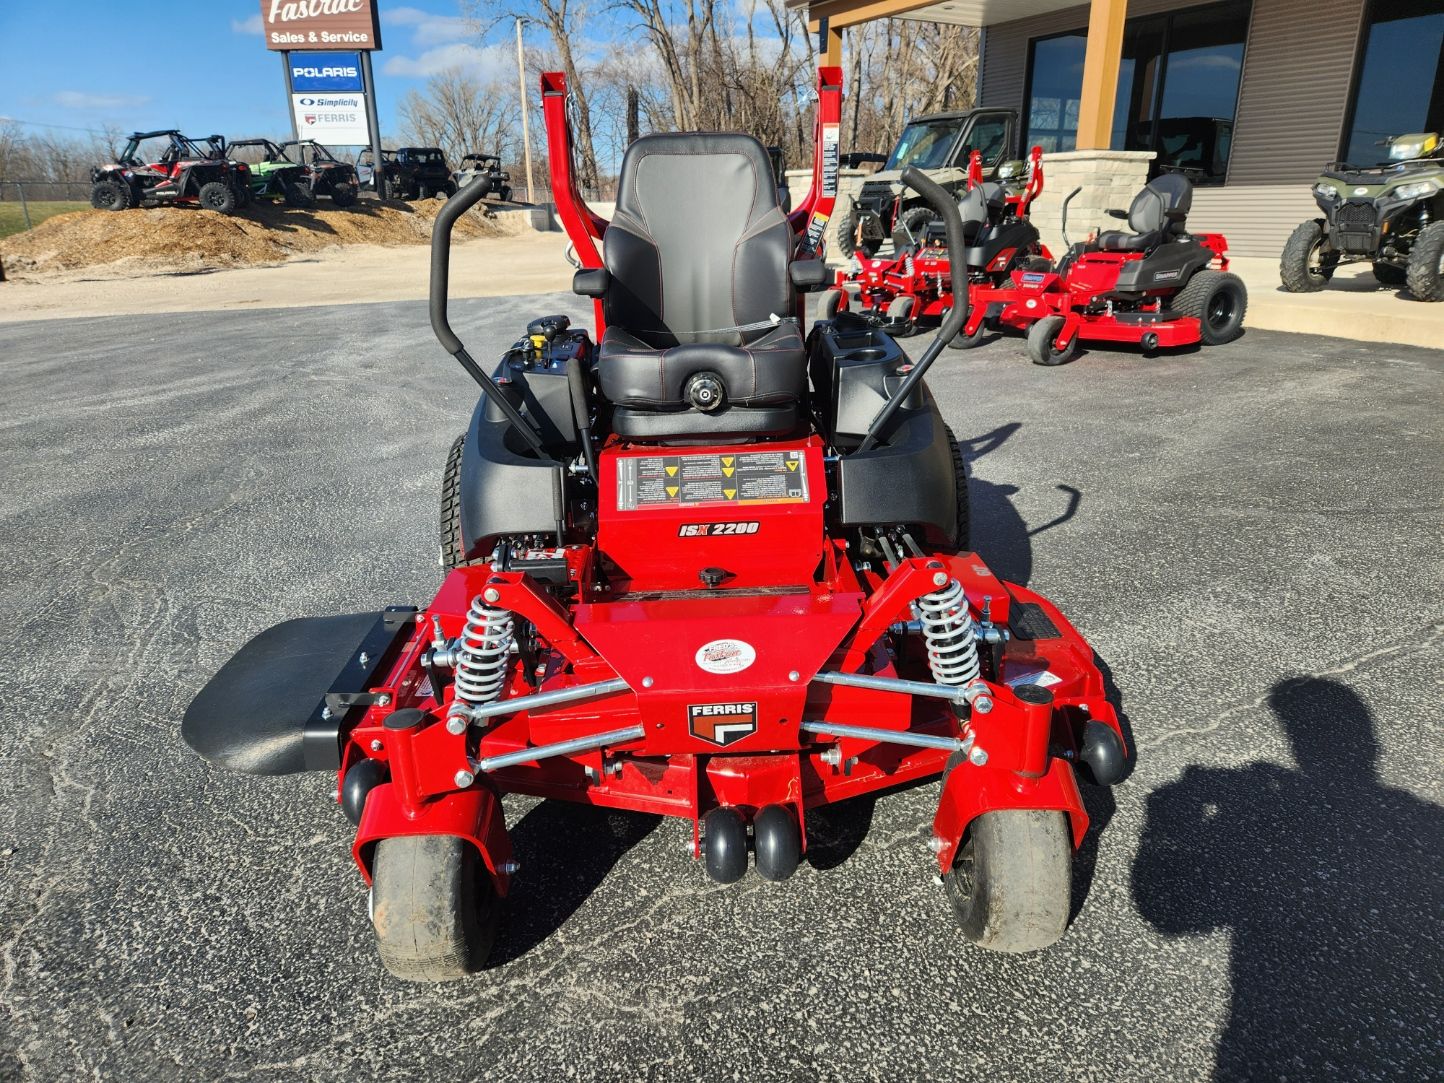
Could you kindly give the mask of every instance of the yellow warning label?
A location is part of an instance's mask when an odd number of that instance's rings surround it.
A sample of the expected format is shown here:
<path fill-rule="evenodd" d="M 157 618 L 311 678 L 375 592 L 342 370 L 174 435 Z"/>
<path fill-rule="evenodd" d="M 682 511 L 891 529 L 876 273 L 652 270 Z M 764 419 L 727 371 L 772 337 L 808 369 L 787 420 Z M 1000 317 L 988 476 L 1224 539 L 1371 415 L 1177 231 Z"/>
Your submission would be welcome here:
<path fill-rule="evenodd" d="M 617 508 L 624 511 L 668 505 L 686 507 L 711 503 L 737 505 L 808 502 L 809 496 L 808 474 L 801 449 L 723 454 L 712 453 L 624 456 L 618 459 Z"/>

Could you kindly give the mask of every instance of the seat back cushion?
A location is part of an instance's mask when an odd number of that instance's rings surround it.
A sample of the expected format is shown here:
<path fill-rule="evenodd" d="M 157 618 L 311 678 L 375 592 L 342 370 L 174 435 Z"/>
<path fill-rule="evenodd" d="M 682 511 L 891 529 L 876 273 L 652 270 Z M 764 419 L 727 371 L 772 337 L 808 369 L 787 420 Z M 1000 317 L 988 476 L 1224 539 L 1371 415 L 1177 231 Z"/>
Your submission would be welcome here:
<path fill-rule="evenodd" d="M 612 280 L 602 304 L 605 319 L 655 349 L 700 342 L 743 346 L 767 331 L 740 332 L 727 329 L 792 314 L 796 299 L 787 274 L 796 238 L 780 207 L 767 153 L 754 137 L 732 133 L 669 133 L 644 136 L 633 143 L 625 153 L 618 187 L 617 210 L 603 237 L 603 258 Z"/>
<path fill-rule="evenodd" d="M 1131 204 L 1128 219 L 1129 227 L 1137 233 L 1150 233 L 1163 230 L 1167 224 L 1166 211 L 1179 211 L 1186 215 L 1190 211 L 1193 188 L 1188 178 L 1180 174 L 1164 174 L 1151 181 L 1140 191 Z"/>

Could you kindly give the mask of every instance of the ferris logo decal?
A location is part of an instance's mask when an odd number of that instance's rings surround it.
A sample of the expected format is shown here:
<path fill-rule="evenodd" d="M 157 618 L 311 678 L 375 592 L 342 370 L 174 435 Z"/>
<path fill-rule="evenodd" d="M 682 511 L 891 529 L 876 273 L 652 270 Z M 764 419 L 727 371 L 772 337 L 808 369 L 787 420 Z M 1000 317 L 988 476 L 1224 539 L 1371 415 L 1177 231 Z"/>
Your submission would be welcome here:
<path fill-rule="evenodd" d="M 696 704 L 687 706 L 689 731 L 695 738 L 725 747 L 755 732 L 757 728 L 757 702 L 747 702 Z"/>
<path fill-rule="evenodd" d="M 734 536 L 756 534 L 760 528 L 760 522 L 726 522 L 683 524 L 679 528 L 678 537 L 698 537 L 730 535 Z"/>

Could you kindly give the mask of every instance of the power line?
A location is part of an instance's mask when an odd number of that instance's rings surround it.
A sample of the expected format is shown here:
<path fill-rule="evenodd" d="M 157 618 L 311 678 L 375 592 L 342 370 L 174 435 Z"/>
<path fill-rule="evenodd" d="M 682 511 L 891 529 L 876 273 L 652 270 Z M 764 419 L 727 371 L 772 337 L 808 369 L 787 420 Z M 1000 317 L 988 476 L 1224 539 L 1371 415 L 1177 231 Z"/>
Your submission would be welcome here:
<path fill-rule="evenodd" d="M 11 123 L 24 126 L 82 132 L 100 135 L 107 135 L 112 134 L 106 130 L 36 122 L 32 122 L 0 114 L 0 123 Z"/>

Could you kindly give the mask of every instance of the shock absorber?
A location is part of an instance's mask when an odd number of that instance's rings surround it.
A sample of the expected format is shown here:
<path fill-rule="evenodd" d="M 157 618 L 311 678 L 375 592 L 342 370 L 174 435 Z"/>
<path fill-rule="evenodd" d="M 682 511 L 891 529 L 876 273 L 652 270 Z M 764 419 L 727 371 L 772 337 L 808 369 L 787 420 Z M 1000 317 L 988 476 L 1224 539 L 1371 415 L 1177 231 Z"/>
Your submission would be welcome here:
<path fill-rule="evenodd" d="M 448 713 L 447 729 L 455 733 L 463 732 L 470 717 L 468 708 L 495 701 L 503 690 L 514 639 L 514 619 L 510 610 L 489 605 L 479 594 L 471 601 L 462 635 L 444 652 L 436 652 L 436 660 L 450 663 L 455 669 L 453 703 Z"/>
<path fill-rule="evenodd" d="M 969 611 L 966 595 L 958 581 L 939 572 L 938 577 L 945 580 L 934 591 L 919 598 L 916 603 L 926 647 L 928 663 L 936 683 L 960 687 L 968 686 L 979 678 L 981 669 L 976 644 L 976 630 Z"/>

